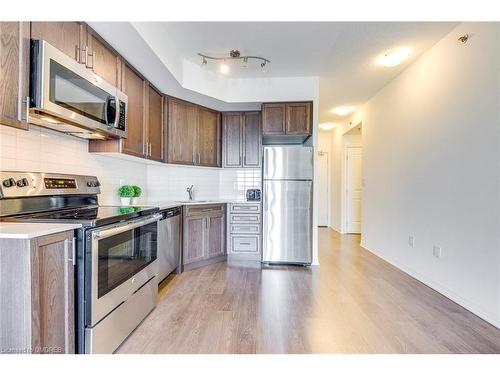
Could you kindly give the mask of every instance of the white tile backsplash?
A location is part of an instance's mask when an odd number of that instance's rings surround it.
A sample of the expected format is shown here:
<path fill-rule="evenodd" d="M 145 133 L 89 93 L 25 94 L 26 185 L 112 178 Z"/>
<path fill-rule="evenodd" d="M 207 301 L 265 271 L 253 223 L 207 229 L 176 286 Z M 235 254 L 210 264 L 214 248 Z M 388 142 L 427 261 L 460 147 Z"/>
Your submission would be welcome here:
<path fill-rule="evenodd" d="M 245 199 L 246 190 L 249 189 L 261 188 L 262 183 L 261 170 L 259 169 L 224 169 L 220 171 L 220 198 L 229 199 Z"/>
<path fill-rule="evenodd" d="M 143 187 L 146 193 L 147 169 L 145 164 L 88 153 L 88 141 L 80 139 L 46 129 L 31 125 L 29 131 L 20 130 L 0 125 L 0 170 L 39 171 L 57 173 L 64 173 L 96 175 L 102 183 L 99 199 L 100 204 L 119 204 L 119 199 L 117 195 L 117 188 L 122 184 L 135 184 Z M 144 202 L 148 199 L 145 195 L 139 200 Z"/>
<path fill-rule="evenodd" d="M 219 176 L 220 170 L 216 168 L 196 167 L 191 167 L 172 165 L 148 165 L 148 200 L 155 201 L 188 200 L 188 194 L 185 189 L 190 185 L 194 185 L 194 198 L 197 200 L 210 200 L 219 198 Z"/>
<path fill-rule="evenodd" d="M 134 184 L 143 187 L 143 197 L 138 201 L 143 203 L 149 201 L 188 200 L 187 187 L 194 184 L 195 199 L 201 200 L 226 199 L 244 199 L 247 188 L 261 188 L 261 169 L 226 169 L 169 165 L 150 165 L 118 158 L 93 154 L 88 152 L 88 141 L 32 125 L 28 132 L 0 125 L 0 170 L 37 171 L 60 173 L 95 175 L 101 182 L 100 204 L 119 204 L 117 189 L 122 184 Z"/>

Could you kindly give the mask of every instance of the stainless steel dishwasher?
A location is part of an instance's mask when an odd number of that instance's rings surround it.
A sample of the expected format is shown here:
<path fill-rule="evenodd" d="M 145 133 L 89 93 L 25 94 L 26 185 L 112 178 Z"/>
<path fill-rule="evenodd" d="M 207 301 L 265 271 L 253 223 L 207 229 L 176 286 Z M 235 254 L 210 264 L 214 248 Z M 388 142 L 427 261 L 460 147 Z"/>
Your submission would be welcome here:
<path fill-rule="evenodd" d="M 159 211 L 162 216 L 159 222 L 157 239 L 158 243 L 157 247 L 158 251 L 157 257 L 158 261 L 158 281 L 159 283 L 164 280 L 167 276 L 175 270 L 180 268 L 180 233 L 181 207 L 174 207 Z"/>

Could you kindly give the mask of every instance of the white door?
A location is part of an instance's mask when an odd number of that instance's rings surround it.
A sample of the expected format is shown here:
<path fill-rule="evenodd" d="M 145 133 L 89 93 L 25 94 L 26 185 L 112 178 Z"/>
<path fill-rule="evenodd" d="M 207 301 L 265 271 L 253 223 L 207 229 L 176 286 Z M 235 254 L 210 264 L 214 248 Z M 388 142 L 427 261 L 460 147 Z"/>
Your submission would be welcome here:
<path fill-rule="evenodd" d="M 329 177 L 328 168 L 328 153 L 320 151 L 318 154 L 319 173 L 318 192 L 318 226 L 328 226 L 329 195 L 328 194 L 328 181 Z"/>
<path fill-rule="evenodd" d="M 347 220 L 346 227 L 348 233 L 361 233 L 361 211 L 362 189 L 362 147 L 347 147 L 346 164 L 346 222 Z"/>

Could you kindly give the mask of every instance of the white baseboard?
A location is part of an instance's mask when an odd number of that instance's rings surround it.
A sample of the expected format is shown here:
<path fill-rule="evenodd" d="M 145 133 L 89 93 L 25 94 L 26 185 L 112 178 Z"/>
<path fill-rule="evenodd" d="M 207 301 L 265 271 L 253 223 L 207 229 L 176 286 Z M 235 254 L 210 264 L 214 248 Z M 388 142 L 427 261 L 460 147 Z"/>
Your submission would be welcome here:
<path fill-rule="evenodd" d="M 389 259 L 379 252 L 368 247 L 362 242 L 360 246 L 371 253 L 414 278 L 434 290 L 458 304 L 487 322 L 500 329 L 500 317 L 491 314 L 485 311 L 480 307 L 445 287 L 437 282 L 426 277 L 406 266 L 390 259 Z"/>

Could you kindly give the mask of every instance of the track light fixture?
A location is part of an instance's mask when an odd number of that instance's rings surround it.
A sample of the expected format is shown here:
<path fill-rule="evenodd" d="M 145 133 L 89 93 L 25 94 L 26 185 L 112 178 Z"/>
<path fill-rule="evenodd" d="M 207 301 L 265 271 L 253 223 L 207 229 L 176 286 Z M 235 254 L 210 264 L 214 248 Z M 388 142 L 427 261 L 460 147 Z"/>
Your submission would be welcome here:
<path fill-rule="evenodd" d="M 252 60 L 257 60 L 261 61 L 260 65 L 264 72 L 266 70 L 267 66 L 271 61 L 263 57 L 257 56 L 241 56 L 240 51 L 236 50 L 232 50 L 229 52 L 229 56 L 211 56 L 200 53 L 197 54 L 202 58 L 202 65 L 207 65 L 208 60 L 223 61 L 220 67 L 220 71 L 225 74 L 229 72 L 229 67 L 226 61 L 235 60 L 243 60 L 243 64 L 242 67 L 244 68 L 248 67 L 248 61 L 254 59 Z"/>

